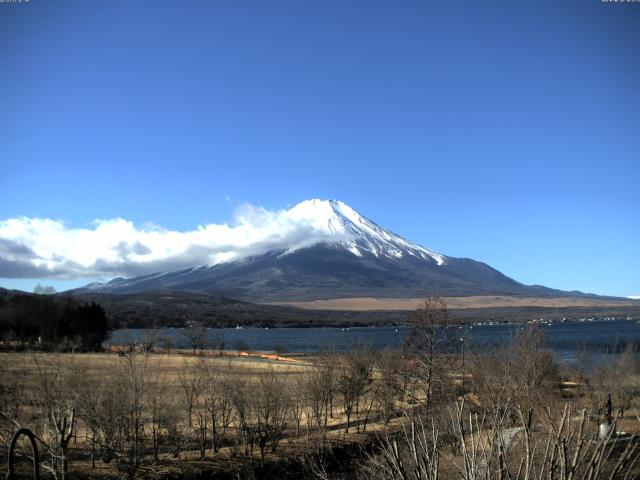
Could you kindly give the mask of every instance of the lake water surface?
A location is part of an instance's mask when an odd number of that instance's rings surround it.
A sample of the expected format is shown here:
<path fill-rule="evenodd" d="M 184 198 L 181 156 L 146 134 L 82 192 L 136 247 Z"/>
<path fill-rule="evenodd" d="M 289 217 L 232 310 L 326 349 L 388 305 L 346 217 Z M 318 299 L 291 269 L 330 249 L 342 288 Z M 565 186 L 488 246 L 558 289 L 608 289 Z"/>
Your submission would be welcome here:
<path fill-rule="evenodd" d="M 365 345 L 378 349 L 402 347 L 408 327 L 353 327 L 349 328 L 280 328 L 208 329 L 209 347 L 213 348 L 220 338 L 224 341 L 225 349 L 233 350 L 239 341 L 258 351 L 272 351 L 279 349 L 298 353 L 313 353 L 326 349 L 341 351 L 357 346 Z M 622 351 L 629 344 L 640 345 L 640 323 L 626 320 L 610 320 L 543 324 L 542 328 L 547 335 L 550 346 L 561 360 L 573 361 L 584 355 L 600 357 Z M 501 324 L 454 327 L 448 336 L 454 339 L 452 348 L 459 348 L 459 338 L 464 338 L 466 351 L 489 352 L 509 343 L 522 325 Z M 152 330 L 144 329 L 115 330 L 106 344 L 121 343 L 132 340 L 153 339 L 158 346 L 162 345 L 162 338 L 171 338 L 172 348 L 189 348 L 188 332 L 184 329 L 169 328 Z"/>

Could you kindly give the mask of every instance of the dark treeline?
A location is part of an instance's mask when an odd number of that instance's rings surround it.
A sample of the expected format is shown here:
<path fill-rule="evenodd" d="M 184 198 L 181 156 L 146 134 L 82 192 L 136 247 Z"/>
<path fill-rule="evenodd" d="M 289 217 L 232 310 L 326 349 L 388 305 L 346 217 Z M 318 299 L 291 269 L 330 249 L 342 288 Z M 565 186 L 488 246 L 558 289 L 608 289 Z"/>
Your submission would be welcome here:
<path fill-rule="evenodd" d="M 380 325 L 395 325 L 405 323 L 407 312 L 371 312 L 308 310 L 287 306 L 257 304 L 220 296 L 187 292 L 154 291 L 138 294 L 113 294 L 85 293 L 75 295 L 78 300 L 96 302 L 104 308 L 111 328 L 149 328 L 182 327 L 194 322 L 207 327 L 218 328 L 241 326 L 268 327 L 334 327 Z"/>
<path fill-rule="evenodd" d="M 220 296 L 189 292 L 161 291 L 151 291 L 146 293 L 130 294 L 80 293 L 72 295 L 77 303 L 95 303 L 104 309 L 109 329 L 184 327 L 194 323 L 207 327 L 216 328 L 234 327 L 238 325 L 245 327 L 321 327 L 394 326 L 407 325 L 407 311 L 365 311 L 309 310 L 290 306 L 257 304 Z M 455 309 L 449 310 L 451 316 L 461 323 L 485 322 L 490 321 L 501 323 L 527 322 L 533 319 L 565 319 L 572 321 L 582 318 L 640 318 L 640 305 L 622 305 L 603 307 L 496 307 Z M 28 295 L 24 293 L 0 289 L 0 304 L 15 295 Z"/>
<path fill-rule="evenodd" d="M 104 308 L 111 328 L 147 328 L 182 327 L 194 322 L 207 327 L 218 328 L 241 326 L 266 327 L 341 327 L 395 325 L 407 325 L 407 311 L 365 311 L 309 310 L 289 306 L 258 304 L 213 295 L 185 292 L 155 291 L 136 294 L 77 294 L 76 298 L 84 302 L 95 302 Z M 538 318 L 576 320 L 580 318 L 612 318 L 640 317 L 640 304 L 602 307 L 504 307 L 461 309 L 450 310 L 451 317 L 462 323 L 470 323 L 478 321 L 490 321 L 508 323 L 529 321 Z"/>
<path fill-rule="evenodd" d="M 106 337 L 108 329 L 107 319 L 102 307 L 94 302 L 83 304 L 70 297 L 56 297 L 52 295 L 16 294 L 10 296 L 0 297 L 0 339 L 4 346 L 17 346 L 26 344 L 37 345 L 44 349 L 59 348 L 73 350 L 98 350 Z"/>

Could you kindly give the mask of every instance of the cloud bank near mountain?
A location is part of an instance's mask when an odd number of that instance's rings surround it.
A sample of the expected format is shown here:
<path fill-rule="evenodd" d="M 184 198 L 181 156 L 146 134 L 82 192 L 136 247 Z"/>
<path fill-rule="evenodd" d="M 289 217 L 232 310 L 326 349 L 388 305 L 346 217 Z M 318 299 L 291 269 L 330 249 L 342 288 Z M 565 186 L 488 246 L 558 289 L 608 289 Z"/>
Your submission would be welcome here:
<path fill-rule="evenodd" d="M 270 210 L 245 203 L 235 211 L 233 223 L 202 225 L 191 231 L 178 231 L 148 224 L 141 226 L 122 218 L 95 220 L 88 228 L 70 228 L 62 221 L 43 218 L 20 217 L 0 220 L 0 278 L 46 278 L 59 279 L 129 277 L 164 271 L 172 271 L 204 264 L 212 265 L 278 249 L 298 249 L 323 241 L 327 238 L 327 232 L 315 226 L 313 220 L 291 215 L 289 210 Z"/>

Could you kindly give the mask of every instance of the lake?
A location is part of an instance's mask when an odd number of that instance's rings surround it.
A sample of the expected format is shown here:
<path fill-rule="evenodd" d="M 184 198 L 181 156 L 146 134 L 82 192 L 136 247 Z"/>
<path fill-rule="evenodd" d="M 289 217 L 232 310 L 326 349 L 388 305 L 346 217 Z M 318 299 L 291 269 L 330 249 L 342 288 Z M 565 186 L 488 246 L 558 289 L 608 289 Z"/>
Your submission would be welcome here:
<path fill-rule="evenodd" d="M 350 328 L 278 328 L 208 329 L 209 347 L 213 347 L 219 338 L 224 340 L 225 349 L 234 349 L 237 342 L 242 342 L 257 351 L 271 351 L 279 349 L 297 353 L 314 353 L 328 348 L 342 351 L 352 347 L 366 345 L 376 349 L 397 348 L 402 346 L 408 327 L 354 327 Z M 551 346 L 560 360 L 572 362 L 586 354 L 592 357 L 602 357 L 607 354 L 620 352 L 629 344 L 640 345 L 640 323 L 627 320 L 610 320 L 541 324 Z M 514 324 L 470 325 L 453 328 L 449 335 L 455 339 L 451 348 L 459 348 L 459 338 L 464 338 L 466 351 L 488 352 L 507 344 L 523 326 Z M 190 348 L 186 329 L 167 328 L 163 329 L 139 329 L 115 330 L 105 344 L 122 343 L 132 340 L 153 339 L 156 345 L 161 346 L 163 338 L 171 338 L 172 348 Z"/>

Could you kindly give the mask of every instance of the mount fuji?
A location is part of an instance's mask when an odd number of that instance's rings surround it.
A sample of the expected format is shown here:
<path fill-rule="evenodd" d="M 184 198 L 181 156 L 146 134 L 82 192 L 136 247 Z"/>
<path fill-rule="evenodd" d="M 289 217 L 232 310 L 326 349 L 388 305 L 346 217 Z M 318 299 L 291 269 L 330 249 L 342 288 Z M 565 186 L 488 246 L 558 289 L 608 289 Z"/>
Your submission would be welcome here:
<path fill-rule="evenodd" d="M 486 264 L 471 259 L 450 257 L 407 240 L 363 216 L 344 203 L 336 200 L 306 200 L 286 212 L 291 221 L 304 225 L 309 233 L 309 238 L 284 247 L 261 252 L 255 255 L 212 265 L 203 265 L 172 272 L 161 272 L 129 279 L 117 278 L 107 283 L 95 283 L 76 290 L 75 293 L 139 293 L 152 290 L 164 290 L 205 293 L 259 302 L 288 301 L 359 297 L 415 297 L 433 293 L 446 296 L 509 295 L 545 297 L 567 295 L 569 293 L 538 286 L 527 286 L 512 279 Z M 572 291 L 570 295 L 584 295 Z"/>

